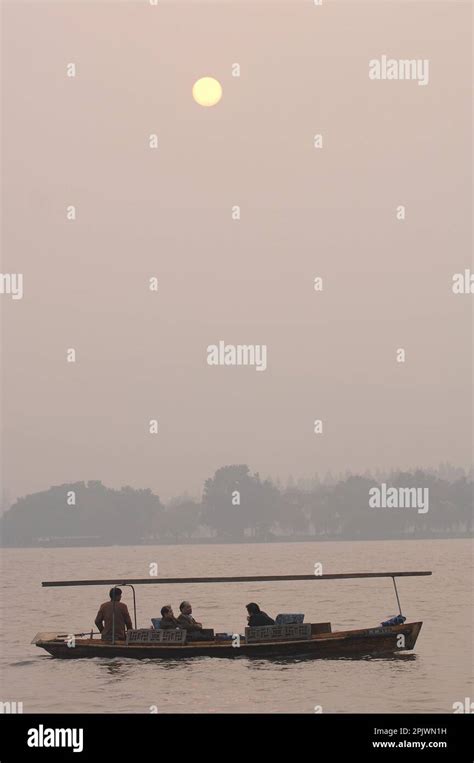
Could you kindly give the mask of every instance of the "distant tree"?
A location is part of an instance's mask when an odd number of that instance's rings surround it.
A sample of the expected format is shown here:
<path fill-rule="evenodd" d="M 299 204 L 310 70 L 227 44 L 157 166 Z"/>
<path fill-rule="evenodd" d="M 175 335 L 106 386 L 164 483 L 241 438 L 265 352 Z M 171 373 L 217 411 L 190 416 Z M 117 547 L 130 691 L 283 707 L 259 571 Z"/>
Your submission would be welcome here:
<path fill-rule="evenodd" d="M 188 499 L 189 500 L 173 500 L 164 512 L 160 514 L 159 524 L 160 530 L 160 537 L 171 537 L 177 540 L 185 538 L 189 539 L 197 529 L 200 523 L 200 513 L 201 509 L 200 504 Z"/>
<path fill-rule="evenodd" d="M 95 538 L 105 544 L 134 544 L 153 534 L 154 518 L 164 510 L 158 496 L 154 495 L 150 489 L 136 490 L 128 486 L 118 490 L 109 489 L 99 481 L 92 481 L 88 483 L 81 482 L 54 486 L 48 490 L 18 499 L 2 519 L 2 544 L 7 545 L 38 545 L 40 538 L 72 539 L 82 537 Z"/>
<path fill-rule="evenodd" d="M 258 473 L 251 475 L 248 465 L 234 465 L 219 468 L 213 477 L 205 481 L 202 502 L 202 517 L 203 523 L 216 529 L 219 535 L 240 539 L 244 537 L 244 533 L 247 528 L 253 529 L 255 535 L 262 536 L 267 532 L 274 520 L 274 504 L 279 500 L 279 493 L 276 487 L 269 481 L 261 482 Z"/>
<path fill-rule="evenodd" d="M 369 505 L 369 489 L 375 485 L 374 480 L 358 476 L 352 476 L 347 479 L 336 484 L 328 497 L 328 512 L 333 514 L 337 518 L 341 533 L 344 537 L 361 538 L 367 538 L 380 537 L 381 515 Z"/>

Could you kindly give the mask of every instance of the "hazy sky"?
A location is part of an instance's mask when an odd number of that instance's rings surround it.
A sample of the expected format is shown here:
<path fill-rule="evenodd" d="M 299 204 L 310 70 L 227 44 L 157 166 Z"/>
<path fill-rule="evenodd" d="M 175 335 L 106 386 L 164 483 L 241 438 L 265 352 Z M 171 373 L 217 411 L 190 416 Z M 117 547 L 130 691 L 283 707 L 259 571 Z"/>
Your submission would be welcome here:
<path fill-rule="evenodd" d="M 149 486 L 165 498 L 187 490 L 199 495 L 204 480 L 223 464 L 246 463 L 254 470 L 283 478 L 350 469 L 432 466 L 446 459 L 463 466 L 472 463 L 472 295 L 452 294 L 452 275 L 471 267 L 471 9 L 469 3 L 326 3 L 294 2 L 172 3 L 44 2 L 3 4 L 3 272 L 24 274 L 24 299 L 1 295 L 3 345 L 3 480 L 12 497 L 68 481 L 100 479 L 110 486 Z M 208 366 L 206 347 L 219 342 L 267 345 L 267 369 Z M 369 60 L 384 55 L 398 59 L 429 59 L 429 83 L 369 80 Z M 224 98 L 215 108 L 203 109 L 191 99 L 192 84 L 206 74 L 221 80 Z M 77 64 L 76 78 L 65 76 L 68 62 Z M 149 419 L 158 419 L 159 434 L 149 434 Z M 67 206 L 76 206 L 77 220 L 66 220 Z M 158 134 L 158 150 L 149 149 L 149 135 Z M 314 434 L 314 419 L 323 419 L 323 434 Z M 406 206 L 406 220 L 395 217 L 398 205 Z M 67 363 L 67 348 L 76 350 L 76 363 Z M 323 292 L 315 292 L 312 282 L 322 276 Z M 323 134 L 323 148 L 314 148 L 314 135 Z M 158 292 L 149 291 L 149 278 L 158 278 Z M 232 219 L 232 206 L 240 205 L 241 220 Z M 406 362 L 396 362 L 399 347 L 406 351 Z M 240 77 L 231 76 L 234 63 L 240 64 Z"/>

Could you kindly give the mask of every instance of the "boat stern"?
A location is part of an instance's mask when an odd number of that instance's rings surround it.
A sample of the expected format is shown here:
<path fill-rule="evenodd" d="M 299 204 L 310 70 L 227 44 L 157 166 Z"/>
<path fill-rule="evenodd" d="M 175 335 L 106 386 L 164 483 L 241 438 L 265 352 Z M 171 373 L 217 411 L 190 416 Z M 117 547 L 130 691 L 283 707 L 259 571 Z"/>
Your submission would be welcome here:
<path fill-rule="evenodd" d="M 58 639 L 60 635 L 56 632 L 38 632 L 33 638 L 30 643 L 39 646 L 42 642 L 46 642 Z"/>
<path fill-rule="evenodd" d="M 405 624 L 403 626 L 399 626 L 401 632 L 397 635 L 404 635 L 404 646 L 397 647 L 401 650 L 413 650 L 414 648 L 423 623 L 421 621 L 413 623 Z"/>

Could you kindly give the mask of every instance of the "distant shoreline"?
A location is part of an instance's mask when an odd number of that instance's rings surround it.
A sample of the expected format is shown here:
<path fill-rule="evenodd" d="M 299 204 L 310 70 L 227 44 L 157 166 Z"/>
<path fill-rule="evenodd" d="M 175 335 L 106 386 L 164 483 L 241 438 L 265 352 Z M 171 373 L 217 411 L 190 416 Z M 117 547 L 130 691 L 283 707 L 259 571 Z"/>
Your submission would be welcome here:
<path fill-rule="evenodd" d="M 0 545 L 1 549 L 77 548 L 132 547 L 200 545 L 268 545 L 280 543 L 300 543 L 311 542 L 315 543 L 326 542 L 365 542 L 396 541 L 443 540 L 474 540 L 474 533 L 466 534 L 443 535 L 439 534 L 387 537 L 317 537 L 311 536 L 291 538 L 275 538 L 263 540 L 256 538 L 237 539 L 225 538 L 179 539 L 175 541 L 168 539 L 158 540 L 160 539 L 131 543 L 104 543 L 102 538 L 99 542 L 91 544 L 71 543 L 54 542 L 25 545 Z"/>

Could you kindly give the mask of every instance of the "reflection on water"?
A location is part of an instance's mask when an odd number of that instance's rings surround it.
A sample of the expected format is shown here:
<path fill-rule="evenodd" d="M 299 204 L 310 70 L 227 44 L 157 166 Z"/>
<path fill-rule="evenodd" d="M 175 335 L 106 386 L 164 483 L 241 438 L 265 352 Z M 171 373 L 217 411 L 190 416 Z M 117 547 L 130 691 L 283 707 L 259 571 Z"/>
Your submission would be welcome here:
<path fill-rule="evenodd" d="M 441 541 L 391 541 L 252 545 L 251 557 L 245 545 L 208 546 L 65 549 L 7 549 L 3 551 L 3 605 L 9 617 L 3 619 L 0 657 L 2 692 L 7 699 L 23 702 L 24 712 L 160 712 L 265 712 L 314 713 L 315 706 L 321 706 L 324 712 L 452 712 L 453 703 L 473 694 L 470 678 L 472 647 L 470 636 L 472 546 L 469 540 Z M 239 655 L 232 658 L 191 657 L 177 660 L 116 658 L 112 659 L 56 660 L 29 643 L 35 632 L 60 629 L 65 632 L 90 632 L 99 604 L 107 598 L 108 588 L 41 589 L 41 580 L 67 579 L 141 577 L 151 561 L 157 561 L 164 575 L 190 576 L 313 572 L 315 560 L 323 562 L 325 572 L 353 572 L 398 569 L 433 569 L 433 577 L 400 579 L 398 585 L 403 611 L 409 621 L 420 620 L 424 622 L 414 653 L 376 656 L 315 659 L 306 654 L 268 659 Z M 179 586 L 137 586 L 138 627 L 147 627 L 163 604 L 171 601 L 176 608 L 184 597 L 192 601 L 195 618 L 218 631 L 243 632 L 246 621 L 245 603 L 254 599 L 272 616 L 280 612 L 305 612 L 305 622 L 332 622 L 332 629 L 376 627 L 397 609 L 391 581 L 371 579 L 363 581 L 290 581 L 281 583 L 221 584 Z M 132 596 L 124 591 L 124 599 L 132 611 Z M 444 612 L 441 628 L 438 612 Z"/>
<path fill-rule="evenodd" d="M 317 658 L 318 662 L 322 661 L 329 662 L 357 662 L 371 660 L 396 661 L 413 661 L 417 659 L 417 655 L 413 653 L 404 654 L 399 652 L 398 654 L 390 654 L 374 656 L 370 655 L 356 655 L 340 657 L 325 657 Z M 245 658 L 250 662 L 249 667 L 260 667 L 265 668 L 269 667 L 269 662 L 271 666 L 287 666 L 293 664 L 297 664 L 310 662 L 314 662 L 316 658 L 302 654 L 285 657 L 271 658 L 271 660 L 247 656 Z"/>

